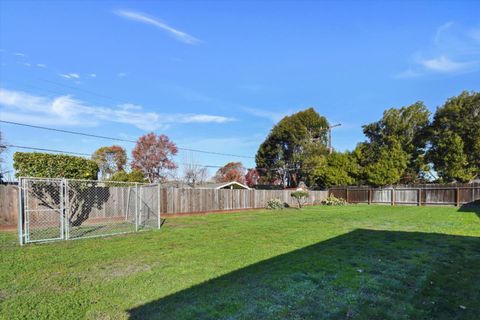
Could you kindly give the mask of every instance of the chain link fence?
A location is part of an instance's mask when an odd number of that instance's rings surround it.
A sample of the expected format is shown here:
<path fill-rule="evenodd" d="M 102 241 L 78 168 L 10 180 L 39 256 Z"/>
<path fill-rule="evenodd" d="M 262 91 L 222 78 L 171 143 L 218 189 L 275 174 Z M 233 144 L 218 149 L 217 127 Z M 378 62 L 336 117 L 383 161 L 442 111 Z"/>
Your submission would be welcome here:
<path fill-rule="evenodd" d="M 62 179 L 22 178 L 19 181 L 19 236 L 21 244 L 27 243 L 95 237 L 134 232 L 150 229 L 159 229 L 161 225 L 160 212 L 160 185 L 135 183 Z"/>

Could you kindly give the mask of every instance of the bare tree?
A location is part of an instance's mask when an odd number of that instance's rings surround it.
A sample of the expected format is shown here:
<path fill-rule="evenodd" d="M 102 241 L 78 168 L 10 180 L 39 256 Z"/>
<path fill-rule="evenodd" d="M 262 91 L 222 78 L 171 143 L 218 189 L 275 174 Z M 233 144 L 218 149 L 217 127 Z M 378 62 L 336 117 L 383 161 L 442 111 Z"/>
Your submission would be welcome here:
<path fill-rule="evenodd" d="M 208 177 L 208 168 L 200 166 L 197 162 L 191 158 L 185 162 L 183 168 L 183 181 L 191 187 L 194 188 L 200 184 L 204 183 Z"/>

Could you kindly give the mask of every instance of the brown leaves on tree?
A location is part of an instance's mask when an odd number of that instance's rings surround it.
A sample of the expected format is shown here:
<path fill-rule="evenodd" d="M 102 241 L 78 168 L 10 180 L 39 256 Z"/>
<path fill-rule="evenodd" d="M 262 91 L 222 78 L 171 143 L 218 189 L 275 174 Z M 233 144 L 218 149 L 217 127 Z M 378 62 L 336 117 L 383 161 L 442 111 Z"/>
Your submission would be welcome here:
<path fill-rule="evenodd" d="M 166 180 L 170 171 L 178 168 L 172 158 L 178 153 L 178 149 L 175 143 L 170 140 L 166 135 L 156 135 L 152 132 L 143 136 L 138 139 L 135 147 L 132 151 L 132 155 L 133 159 L 131 163 L 132 168 L 141 171 L 150 182 L 162 182 Z"/>
<path fill-rule="evenodd" d="M 243 184 L 245 183 L 245 172 L 246 170 L 241 162 L 230 162 L 218 170 L 215 176 L 215 181 L 219 183 L 227 182 L 236 181 Z"/>
<path fill-rule="evenodd" d="M 248 169 L 247 173 L 245 176 L 245 181 L 248 187 L 252 187 L 258 184 L 260 180 L 260 175 L 258 171 L 254 168 L 249 168 L 251 169 Z"/>

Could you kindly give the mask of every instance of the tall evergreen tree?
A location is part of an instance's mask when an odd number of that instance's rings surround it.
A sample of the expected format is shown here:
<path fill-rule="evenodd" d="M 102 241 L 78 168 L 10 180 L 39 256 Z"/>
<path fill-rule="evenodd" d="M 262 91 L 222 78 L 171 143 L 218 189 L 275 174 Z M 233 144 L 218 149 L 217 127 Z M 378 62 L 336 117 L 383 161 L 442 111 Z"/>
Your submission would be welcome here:
<path fill-rule="evenodd" d="M 308 109 L 283 118 L 279 123 L 274 126 L 264 142 L 260 146 L 256 156 L 256 164 L 263 181 L 272 181 L 279 180 L 284 186 L 293 187 L 297 186 L 300 181 L 305 178 L 302 165 L 306 158 L 315 155 L 327 154 L 327 150 L 326 146 L 328 137 L 327 132 L 329 124 L 326 118 L 318 114 L 312 107 Z"/>
<path fill-rule="evenodd" d="M 476 176 L 480 176 L 480 93 L 476 92 L 468 92 L 464 91 L 458 96 L 448 99 L 444 105 L 436 110 L 432 124 L 430 128 L 430 141 L 431 147 L 427 154 L 427 159 L 433 163 L 435 170 L 444 181 L 455 181 L 467 182 Z"/>
<path fill-rule="evenodd" d="M 400 148 L 407 155 L 407 166 L 401 174 L 399 181 L 407 183 L 418 181 L 422 176 L 423 171 L 428 170 L 423 156 L 427 145 L 430 112 L 422 102 L 416 102 L 416 103 L 406 107 L 388 109 L 384 112 L 383 116 L 379 121 L 363 126 L 364 133 L 369 140 L 367 143 L 372 149 L 368 154 L 373 155 L 372 163 L 379 155 L 378 151 L 382 150 L 392 148 L 394 143 L 398 143 Z"/>

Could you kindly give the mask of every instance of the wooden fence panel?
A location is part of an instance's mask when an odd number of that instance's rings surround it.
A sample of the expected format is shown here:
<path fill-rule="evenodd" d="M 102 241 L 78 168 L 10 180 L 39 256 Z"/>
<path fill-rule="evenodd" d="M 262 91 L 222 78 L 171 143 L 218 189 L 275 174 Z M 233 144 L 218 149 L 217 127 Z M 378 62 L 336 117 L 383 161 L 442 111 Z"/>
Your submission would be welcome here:
<path fill-rule="evenodd" d="M 456 189 L 454 188 L 447 189 L 443 189 L 437 188 L 439 189 L 425 189 L 425 204 L 449 205 L 453 205 L 456 204 Z"/>
<path fill-rule="evenodd" d="M 330 188 L 329 193 L 337 198 L 347 199 L 347 188 L 342 188 L 344 189 L 331 189 Z"/>
<path fill-rule="evenodd" d="M 368 190 L 366 189 L 360 189 L 356 190 L 349 190 L 347 200 L 352 203 L 367 203 L 368 201 Z"/>
<path fill-rule="evenodd" d="M 337 197 L 341 197 L 351 203 L 374 203 L 405 204 L 428 205 L 454 205 L 459 206 L 463 205 L 480 204 L 480 184 L 471 184 L 457 185 L 454 184 L 450 185 L 428 185 L 406 186 L 399 186 L 384 188 L 356 187 L 336 187 L 329 190 L 329 193 Z"/>
<path fill-rule="evenodd" d="M 17 224 L 18 212 L 18 187 L 14 185 L 0 185 L 0 226 L 14 226 Z"/>
<path fill-rule="evenodd" d="M 396 204 L 418 204 L 418 189 L 395 189 L 395 193 L 394 195 Z"/>
<path fill-rule="evenodd" d="M 390 189 L 372 189 L 371 192 L 372 193 L 371 198 L 372 199 L 371 202 L 374 203 L 391 203 L 392 199 L 392 197 L 391 199 L 392 194 Z"/>

